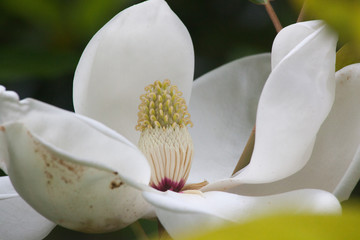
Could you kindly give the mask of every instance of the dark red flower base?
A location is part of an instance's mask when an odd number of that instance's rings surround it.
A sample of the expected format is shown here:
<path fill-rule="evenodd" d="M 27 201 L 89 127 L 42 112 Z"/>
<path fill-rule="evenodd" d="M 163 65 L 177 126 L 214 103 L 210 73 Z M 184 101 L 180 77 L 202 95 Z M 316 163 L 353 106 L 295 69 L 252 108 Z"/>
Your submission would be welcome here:
<path fill-rule="evenodd" d="M 183 187 L 184 187 L 185 183 L 186 182 L 182 179 L 180 182 L 176 182 L 170 179 L 165 177 L 158 185 L 152 184 L 150 185 L 154 188 L 160 191 L 162 191 L 164 192 L 168 190 L 176 192 L 180 192 Z"/>

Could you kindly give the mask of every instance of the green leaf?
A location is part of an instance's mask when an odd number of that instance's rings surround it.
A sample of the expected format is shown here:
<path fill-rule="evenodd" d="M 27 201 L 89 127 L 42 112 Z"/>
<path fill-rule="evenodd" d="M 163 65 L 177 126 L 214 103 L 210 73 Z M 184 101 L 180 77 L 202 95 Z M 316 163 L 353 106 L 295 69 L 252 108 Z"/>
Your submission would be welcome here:
<path fill-rule="evenodd" d="M 260 5 L 264 5 L 268 3 L 268 0 L 249 0 L 250 2 Z"/>
<path fill-rule="evenodd" d="M 360 239 L 360 228 L 358 228 L 360 216 L 360 200 L 358 199 L 355 203 L 346 204 L 343 208 L 343 216 L 299 215 L 282 215 L 263 218 L 248 223 L 231 225 L 225 227 L 206 234 L 201 236 L 188 238 L 187 240 L 213 240 L 222 239 L 226 240 L 233 239 L 260 240 L 264 239 L 271 240 L 286 240 L 290 239 L 295 240 L 328 240 L 351 239 Z"/>
<path fill-rule="evenodd" d="M 341 49 L 337 51 L 336 56 L 336 71 L 337 71 L 348 65 L 360 62 L 360 45 L 353 42 L 352 43 L 348 43 L 344 45 Z"/>

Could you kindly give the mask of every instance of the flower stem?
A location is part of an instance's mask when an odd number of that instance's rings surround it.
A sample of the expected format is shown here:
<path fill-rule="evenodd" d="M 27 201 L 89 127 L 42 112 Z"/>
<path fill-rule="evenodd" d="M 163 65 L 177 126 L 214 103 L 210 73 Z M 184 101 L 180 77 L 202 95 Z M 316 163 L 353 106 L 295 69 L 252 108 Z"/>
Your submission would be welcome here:
<path fill-rule="evenodd" d="M 149 240 L 149 238 L 146 234 L 138 220 L 132 224 L 130 226 L 132 230 L 136 236 L 137 239 L 145 240 Z"/>
<path fill-rule="evenodd" d="M 232 175 L 233 175 L 248 164 L 249 163 L 253 152 L 255 141 L 255 132 L 256 126 L 254 126 L 247 143 L 241 156 L 234 170 Z"/>
<path fill-rule="evenodd" d="M 158 234 L 159 240 L 172 240 L 172 239 L 168 233 L 160 222 L 161 221 L 157 220 L 158 222 Z"/>
<path fill-rule="evenodd" d="M 305 16 L 305 12 L 306 4 L 307 0 L 304 0 L 303 4 L 298 17 L 297 22 L 299 22 L 303 21 Z"/>
<path fill-rule="evenodd" d="M 282 28 L 282 26 L 275 12 L 270 3 L 270 1 L 267 1 L 267 3 L 265 5 L 266 10 L 277 32 L 279 32 Z"/>

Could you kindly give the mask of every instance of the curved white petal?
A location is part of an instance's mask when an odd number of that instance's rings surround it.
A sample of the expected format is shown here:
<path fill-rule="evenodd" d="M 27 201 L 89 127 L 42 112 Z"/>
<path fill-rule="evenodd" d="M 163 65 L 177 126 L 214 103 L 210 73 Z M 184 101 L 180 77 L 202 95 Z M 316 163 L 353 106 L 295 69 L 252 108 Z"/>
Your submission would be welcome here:
<path fill-rule="evenodd" d="M 321 25 L 292 49 L 273 69 L 265 85 L 260 99 L 257 113 L 255 146 L 250 164 L 235 178 L 247 183 L 261 183 L 275 181 L 293 174 L 304 166 L 310 157 L 316 135 L 321 125 L 327 116 L 333 103 L 335 87 L 335 51 L 337 38 L 325 25 Z M 279 42 L 285 44 L 283 38 L 287 39 L 289 31 L 284 31 L 283 35 L 281 31 L 275 40 L 274 45 Z M 300 31 L 304 30 L 301 24 L 299 28 L 297 23 L 288 27 Z"/>
<path fill-rule="evenodd" d="M 276 37 L 273 44 L 272 48 L 271 59 L 271 63 L 272 69 L 276 68 L 279 63 L 292 51 L 303 41 L 310 35 L 316 31 L 324 25 L 324 21 L 316 20 L 314 21 L 300 22 L 295 25 L 288 27 L 283 28 Z"/>
<path fill-rule="evenodd" d="M 222 192 L 207 192 L 203 194 L 195 194 L 177 193 L 169 191 L 161 193 L 159 192 L 144 192 L 143 194 L 145 199 L 155 206 L 157 215 L 162 224 L 172 237 L 177 238 L 190 233 L 198 233 L 212 229 L 226 223 L 235 222 L 245 222 L 257 218 L 272 214 L 336 214 L 341 213 L 341 207 L 336 197 L 329 193 L 324 191 L 311 189 L 304 189 L 276 195 L 261 197 L 250 197 Z"/>
<path fill-rule="evenodd" d="M 56 225 L 39 214 L 34 210 L 23 200 L 21 198 L 12 187 L 9 177 L 0 177 L 0 227 L 1 239 L 22 240 L 37 240 L 45 238 Z"/>
<path fill-rule="evenodd" d="M 149 0 L 124 10 L 107 23 L 91 40 L 84 51 L 76 70 L 74 80 L 74 105 L 77 112 L 97 120 L 119 132 L 131 141 L 137 143 L 139 135 L 135 130 L 137 119 L 138 106 L 140 102 L 140 95 L 144 93 L 144 88 L 156 80 L 162 81 L 168 79 L 182 91 L 187 102 L 189 101 L 193 79 L 194 65 L 194 57 L 192 41 L 186 28 L 180 20 L 171 10 L 164 0 Z"/>
<path fill-rule="evenodd" d="M 311 188 L 322 189 L 335 194 L 340 201 L 346 200 L 354 188 L 360 177 L 360 113 L 358 104 L 360 101 L 360 64 L 355 64 L 342 69 L 336 73 L 336 88 L 335 101 L 330 113 L 320 129 L 317 137 L 312 156 L 303 169 L 291 176 L 276 182 L 265 184 L 244 184 L 234 179 L 228 179 L 214 184 L 206 189 L 222 189 L 237 185 L 230 192 L 246 195 L 266 195 L 284 192 L 296 189 Z"/>
<path fill-rule="evenodd" d="M 189 110 L 194 127 L 189 129 L 194 143 L 194 158 L 188 182 L 197 182 L 205 180 L 212 181 L 231 176 L 232 173 L 238 161 L 253 127 L 255 123 L 255 117 L 259 97 L 264 84 L 270 72 L 270 54 L 261 54 L 256 56 L 247 57 L 234 61 L 212 71 L 201 77 L 194 82 Z"/>
<path fill-rule="evenodd" d="M 15 119 L 19 117 L 18 112 L 14 111 L 9 111 L 6 115 L 2 113 L 2 109 L 4 109 L 8 107 L 13 108 L 12 105 L 17 106 L 17 102 L 19 101 L 19 97 L 18 96 L 15 92 L 11 91 L 6 91 L 5 87 L 1 85 L 0 86 L 0 138 L 0 169 L 2 169 L 6 174 L 7 172 L 6 161 L 9 161 L 9 155 L 7 147 L 6 140 L 3 134 L 1 134 L 1 133 L 5 131 L 5 129 L 2 125 L 2 124 L 10 119 Z"/>
<path fill-rule="evenodd" d="M 143 199 L 140 191 L 124 183 L 122 178 L 129 179 L 138 184 L 148 184 L 150 177 L 150 168 L 146 159 L 136 147 L 117 133 L 94 121 L 31 99 L 26 99 L 19 102 L 14 98 L 7 98 L 3 91 L 0 95 L 0 110 L 1 114 L 0 123 L 3 129 L 0 133 L 0 141 L 7 146 L 9 159 L 5 161 L 9 176 L 17 192 L 35 209 L 47 218 L 65 227 L 86 232 L 103 232 L 115 230 L 126 226 L 145 214 L 148 209 L 148 205 Z"/>
<path fill-rule="evenodd" d="M 348 199 L 352 191 L 360 178 L 360 109 L 358 103 L 360 103 L 360 64 L 356 64 L 344 68 L 336 74 L 336 93 L 334 105 L 328 117 L 319 131 L 310 164 L 305 167 L 303 175 L 308 185 L 310 183 L 307 176 L 317 170 L 319 174 L 312 174 L 317 176 L 315 187 L 319 186 L 320 188 L 334 193 L 340 201 Z"/>

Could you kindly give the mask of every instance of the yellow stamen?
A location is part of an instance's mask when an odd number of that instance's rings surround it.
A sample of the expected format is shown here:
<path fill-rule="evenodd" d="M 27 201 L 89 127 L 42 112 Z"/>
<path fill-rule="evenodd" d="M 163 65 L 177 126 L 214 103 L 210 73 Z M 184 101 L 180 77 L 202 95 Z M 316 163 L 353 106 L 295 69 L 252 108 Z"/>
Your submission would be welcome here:
<path fill-rule="evenodd" d="M 171 84 L 170 80 L 166 80 L 162 83 L 158 81 L 145 87 L 146 93 L 140 96 L 141 102 L 139 109 L 139 115 L 138 123 L 135 130 L 143 131 L 146 129 L 159 127 L 158 124 L 159 123 L 161 127 L 170 127 L 174 128 L 175 126 L 184 127 L 188 125 L 192 126 L 192 123 L 190 119 L 190 115 L 187 110 L 186 101 L 182 98 L 182 94 L 177 87 Z"/>

